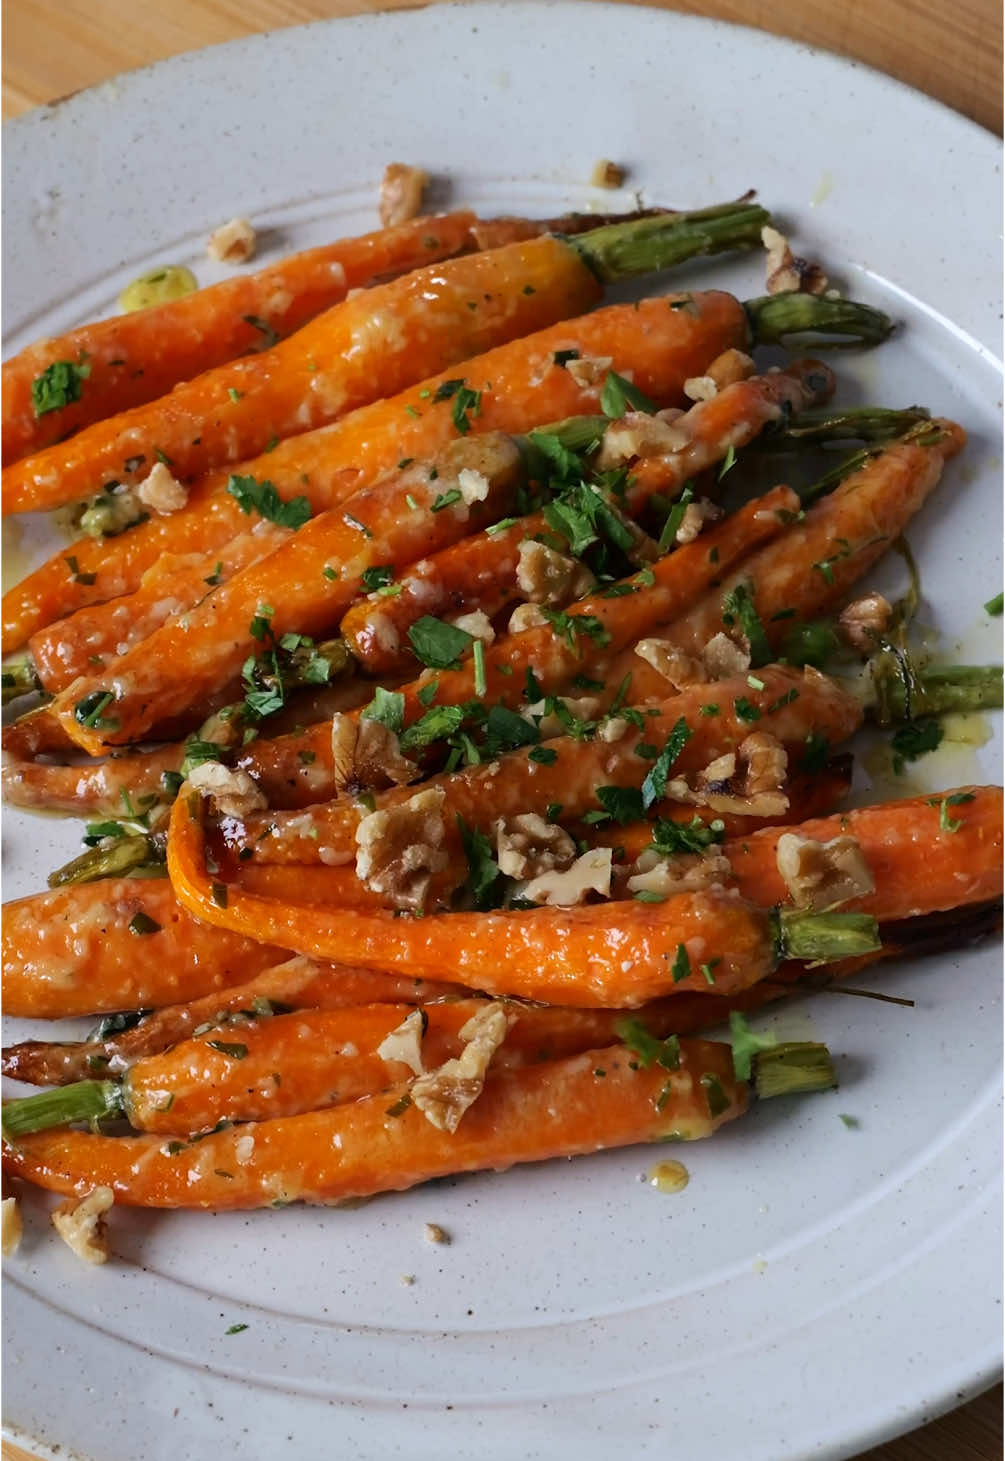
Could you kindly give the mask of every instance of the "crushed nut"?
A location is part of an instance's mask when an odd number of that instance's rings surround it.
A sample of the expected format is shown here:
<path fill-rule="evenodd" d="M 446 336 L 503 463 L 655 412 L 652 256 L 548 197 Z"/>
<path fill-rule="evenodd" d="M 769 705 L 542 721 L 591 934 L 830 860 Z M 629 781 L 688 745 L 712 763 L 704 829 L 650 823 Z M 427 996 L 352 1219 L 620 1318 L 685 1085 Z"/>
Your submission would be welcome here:
<path fill-rule="evenodd" d="M 794 833 L 784 833 L 778 840 L 776 856 L 778 870 L 796 906 L 818 910 L 827 909 L 874 892 L 875 882 L 858 840 L 853 836 L 842 835 L 825 843 Z"/>
<path fill-rule="evenodd" d="M 744 793 L 751 796 L 779 790 L 784 784 L 787 773 L 787 752 L 779 740 L 767 731 L 757 731 L 746 737 L 738 748 L 737 754 L 741 767 L 745 767 Z"/>
<path fill-rule="evenodd" d="M 517 585 L 529 603 L 534 605 L 563 606 L 587 593 L 595 585 L 596 579 L 583 564 L 535 540 L 527 539 L 520 543 L 517 571 Z"/>
<path fill-rule="evenodd" d="M 507 819 L 499 819 L 494 825 L 499 868 L 503 875 L 519 879 L 533 878 L 555 869 L 565 869 L 573 862 L 576 850 L 574 840 L 560 827 L 536 813 L 526 813 Z"/>
<path fill-rule="evenodd" d="M 607 426 L 595 464 L 600 471 L 620 466 L 633 459 L 678 452 L 687 447 L 691 440 L 690 432 L 683 426 L 644 412 L 630 412 L 623 418 Z"/>
<path fill-rule="evenodd" d="M 459 1057 L 448 1060 L 435 1071 L 417 1078 L 410 1087 L 411 1103 L 438 1129 L 454 1132 L 463 1116 L 481 1093 L 488 1068 L 495 1053 L 506 1037 L 512 1018 L 501 1003 L 492 1002 L 463 1025 L 459 1033 L 466 1043 Z"/>
<path fill-rule="evenodd" d="M 333 781 L 336 793 L 354 794 L 364 789 L 406 784 L 418 778 L 420 771 L 416 764 L 402 754 L 397 735 L 383 723 L 367 717 L 356 717 L 339 711 L 332 718 Z"/>
<path fill-rule="evenodd" d="M 706 374 L 720 390 L 727 386 L 749 378 L 755 371 L 756 367 L 752 358 L 747 354 L 739 350 L 730 348 L 716 357 L 708 367 Z"/>
<path fill-rule="evenodd" d="M 597 732 L 597 736 L 600 741 L 609 744 L 615 743 L 622 739 L 631 727 L 629 721 L 619 716 L 611 716 L 602 721 Z"/>
<path fill-rule="evenodd" d="M 634 652 L 678 690 L 690 684 L 707 682 L 709 676 L 701 662 L 676 646 L 671 641 L 658 639 L 643 639 L 636 644 Z"/>
<path fill-rule="evenodd" d="M 617 189 L 623 185 L 626 170 L 609 159 L 600 159 L 594 165 L 589 179 L 592 186 L 610 189 Z"/>
<path fill-rule="evenodd" d="M 212 232 L 207 244 L 207 251 L 210 257 L 217 261 L 235 264 L 244 262 L 250 259 L 256 251 L 257 237 L 254 229 L 247 218 L 234 218 Z"/>
<path fill-rule="evenodd" d="M 2 1199 L 2 1226 L 0 1226 L 0 1251 L 3 1257 L 9 1257 L 17 1251 L 23 1235 L 23 1220 L 17 1199 L 13 1196 Z"/>
<path fill-rule="evenodd" d="M 634 895 L 641 891 L 666 897 L 682 893 L 699 891 L 726 883 L 732 878 L 732 867 L 728 859 L 721 853 L 711 850 L 700 854 L 682 854 L 678 856 L 660 858 L 653 865 L 635 873 L 627 881 L 627 891 Z"/>
<path fill-rule="evenodd" d="M 749 650 L 739 645 L 725 633 L 720 631 L 708 642 L 702 653 L 702 659 L 707 675 L 711 679 L 729 678 L 749 671 L 751 661 Z"/>
<path fill-rule="evenodd" d="M 445 827 L 442 811 L 445 793 L 439 786 L 420 792 L 403 803 L 373 812 L 361 819 L 356 831 L 357 856 L 356 863 L 357 877 L 371 890 L 384 895 L 396 907 L 417 910 L 423 907 L 433 876 L 447 865 L 448 856 L 443 847 Z"/>
<path fill-rule="evenodd" d="M 848 604 L 839 615 L 838 625 L 846 640 L 853 648 L 870 654 L 875 650 L 877 642 L 889 628 L 893 612 L 892 607 L 886 598 L 878 592 L 872 592 Z"/>
<path fill-rule="evenodd" d="M 588 389 L 599 384 L 604 380 L 613 361 L 613 357 L 600 357 L 583 356 L 565 361 L 565 369 L 578 387 Z"/>
<path fill-rule="evenodd" d="M 532 902 L 552 906 L 571 906 L 582 903 L 591 891 L 605 898 L 610 896 L 612 869 L 612 848 L 604 847 L 590 850 L 579 857 L 564 871 L 554 870 L 529 881 L 523 890 L 523 896 Z"/>
<path fill-rule="evenodd" d="M 567 727 L 560 714 L 553 709 L 548 709 L 548 700 L 541 700 L 525 706 L 521 712 L 524 717 L 537 726 L 543 739 L 550 739 L 567 733 Z M 577 720 L 592 721 L 602 708 L 602 702 L 596 698 L 587 696 L 579 697 L 558 696 L 556 701 Z"/>
<path fill-rule="evenodd" d="M 399 163 L 391 163 L 386 166 L 381 182 L 378 213 L 381 224 L 384 228 L 404 224 L 421 213 L 424 192 L 430 181 L 429 174 L 423 169 Z"/>
<path fill-rule="evenodd" d="M 454 626 L 469 634 L 475 639 L 487 645 L 491 645 L 495 639 L 495 632 L 490 620 L 484 610 L 476 610 L 459 616 L 453 620 Z"/>
<path fill-rule="evenodd" d="M 755 732 L 744 739 L 735 752 L 718 757 L 696 775 L 693 787 L 683 778 L 675 778 L 668 785 L 666 794 L 676 800 L 709 808 L 721 814 L 734 813 L 742 815 L 764 817 L 781 815 L 788 809 L 789 799 L 783 789 L 787 772 L 787 754 L 783 745 L 768 732 Z"/>
<path fill-rule="evenodd" d="M 718 394 L 719 386 L 715 379 L 709 374 L 687 378 L 683 385 L 683 392 L 686 397 L 695 402 L 713 399 Z"/>
<path fill-rule="evenodd" d="M 449 1233 L 440 1225 L 436 1223 L 428 1222 L 424 1226 L 424 1231 L 423 1235 L 426 1242 L 433 1244 L 442 1244 L 447 1245 L 452 1241 Z"/>
<path fill-rule="evenodd" d="M 204 797 L 211 799 L 218 815 L 242 821 L 256 811 L 264 810 L 268 804 L 266 797 L 249 773 L 242 770 L 231 770 L 219 762 L 204 762 L 189 771 L 188 783 Z"/>
<path fill-rule="evenodd" d="M 470 506 L 477 502 L 485 501 L 488 496 L 490 485 L 489 479 L 483 472 L 470 468 L 462 468 L 459 472 L 457 478 L 457 486 L 464 504 Z"/>
<path fill-rule="evenodd" d="M 687 504 L 680 523 L 675 534 L 675 541 L 681 545 L 693 541 L 698 537 L 706 523 L 717 520 L 722 514 L 722 509 L 705 498 Z"/>
<path fill-rule="evenodd" d="M 536 604 L 530 603 L 525 603 L 518 606 L 511 615 L 507 626 L 508 634 L 518 634 L 543 625 L 548 622 L 540 607 Z"/>
<path fill-rule="evenodd" d="M 766 287 L 769 294 L 788 292 L 802 292 L 817 295 L 822 294 L 828 287 L 828 278 L 819 265 L 793 255 L 786 237 L 771 226 L 762 227 L 761 238 L 767 251 L 766 268 Z"/>
<path fill-rule="evenodd" d="M 157 461 L 143 482 L 135 489 L 137 497 L 143 505 L 160 514 L 170 514 L 184 507 L 188 499 L 188 488 L 175 478 L 164 463 Z"/>
<path fill-rule="evenodd" d="M 110 1256 L 105 1233 L 105 1214 L 113 1207 L 114 1195 L 112 1189 L 106 1186 L 99 1186 L 82 1199 L 68 1198 L 51 1213 L 51 1220 L 60 1236 L 81 1260 L 93 1264 L 104 1264 Z"/>
<path fill-rule="evenodd" d="M 428 1018 L 423 1010 L 415 1009 L 393 1030 L 383 1040 L 377 1048 L 376 1054 L 385 1062 L 399 1062 L 408 1066 L 416 1076 L 424 1073 L 421 1048 L 421 1042 L 428 1024 Z"/>
<path fill-rule="evenodd" d="M 696 778 L 699 785 L 707 787 L 729 782 L 735 774 L 737 758 L 735 753 L 728 752 L 716 758 L 698 773 Z"/>

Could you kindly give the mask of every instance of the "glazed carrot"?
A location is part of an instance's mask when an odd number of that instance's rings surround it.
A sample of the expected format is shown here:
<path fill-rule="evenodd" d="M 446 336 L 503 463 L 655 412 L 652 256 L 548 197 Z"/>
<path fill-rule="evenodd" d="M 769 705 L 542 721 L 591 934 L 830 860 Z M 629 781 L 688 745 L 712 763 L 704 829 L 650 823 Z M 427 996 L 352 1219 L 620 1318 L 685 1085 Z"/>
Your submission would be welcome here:
<path fill-rule="evenodd" d="M 277 962 L 282 952 L 253 938 L 225 937 L 191 917 L 179 904 L 167 879 L 114 879 L 37 894 L 8 903 L 4 908 L 3 951 L 3 995 L 7 1014 L 19 1016 L 63 1017 L 78 1014 L 103 1013 L 189 999 L 238 982 Z M 146 920 L 158 926 L 147 933 Z"/>
<path fill-rule="evenodd" d="M 573 820 L 598 807 L 596 786 L 640 786 L 654 764 L 651 755 L 638 755 L 637 746 L 651 744 L 661 749 L 681 721 L 687 732 L 671 769 L 674 776 L 700 770 L 719 756 L 736 749 L 756 727 L 786 744 L 801 744 L 814 727 L 833 743 L 849 737 L 861 724 L 861 707 L 844 689 L 820 674 L 771 665 L 761 671 L 757 690 L 742 676 L 717 682 L 713 695 L 705 685 L 690 687 L 663 703 L 641 732 L 630 730 L 613 744 L 598 736 L 582 742 L 571 736 L 553 738 L 545 744 L 556 753 L 553 761 L 534 758 L 533 747 L 512 751 L 499 759 L 432 778 L 421 789 L 442 788 L 446 847 L 452 846 L 458 816 L 474 828 L 487 831 L 496 819 L 553 803 L 562 805 L 562 820 Z M 263 812 L 248 816 L 241 830 L 227 829 L 233 849 L 253 848 L 256 862 L 318 862 L 355 852 L 355 831 L 368 809 L 346 797 L 301 813 Z M 399 805 L 413 796 L 416 788 L 405 786 L 375 795 L 376 809 Z M 714 699 L 720 710 L 715 716 L 701 714 L 704 706 Z"/>
<path fill-rule="evenodd" d="M 599 410 L 600 385 L 580 386 L 555 360 L 555 353 L 574 348 L 585 356 L 610 358 L 615 371 L 633 370 L 635 383 L 661 406 L 680 402 L 684 382 L 726 349 L 747 343 L 747 322 L 742 306 L 730 295 L 714 291 L 691 295 L 689 309 L 670 309 L 666 298 L 610 307 L 499 347 L 466 362 L 463 374 L 471 387 L 481 391 L 480 413 L 467 415 L 471 434 L 490 430 L 521 431 L 538 424 Z M 134 591 L 143 573 L 165 553 L 210 552 L 246 528 L 249 521 L 227 489 L 229 472 L 211 473 L 192 488 L 187 506 L 169 515 L 155 517 L 112 539 L 83 539 L 55 556 L 3 596 L 3 652 L 18 649 L 39 628 L 81 607 Z M 239 474 L 270 481 L 284 500 L 305 497 L 314 513 L 331 508 L 393 468 L 401 459 L 427 460 L 456 438 L 452 398 L 436 402 L 436 395 L 457 372 L 446 370 L 418 385 L 350 413 L 342 422 L 298 437 L 240 466 Z M 78 565 L 75 573 L 67 567 L 71 555 Z"/>
<path fill-rule="evenodd" d="M 16 756 L 6 747 L 2 771 L 3 797 L 11 805 L 33 810 L 44 810 L 82 816 L 97 813 L 111 817 L 123 815 L 123 790 L 138 807 L 169 799 L 164 776 L 178 771 L 185 754 L 183 745 L 171 745 L 151 751 L 144 751 L 92 763 L 66 765 Z"/>
<path fill-rule="evenodd" d="M 548 235 L 422 267 L 334 305 L 283 342 L 255 356 L 221 365 L 175 387 L 168 395 L 109 419 L 5 469 L 3 476 L 4 513 L 56 507 L 92 496 L 108 482 L 140 483 L 156 460 L 167 457 L 176 476 L 186 479 L 262 452 L 271 440 L 294 436 L 334 421 L 357 406 L 394 393 L 441 368 L 585 311 L 600 302 L 604 280 L 652 272 L 692 255 L 752 244 L 768 215 L 753 205 L 633 221 L 567 240 Z"/>
<path fill-rule="evenodd" d="M 363 601 L 351 608 L 342 623 L 342 634 L 370 675 L 407 674 L 416 664 L 405 637 L 409 626 L 422 616 L 482 609 L 490 618 L 522 595 L 517 581 L 521 542 L 549 530 L 544 514 L 536 513 L 503 529 L 472 536 L 434 555 L 428 555 L 400 580 L 401 590 L 395 597 Z M 726 453 L 748 444 L 765 426 L 828 396 L 833 388 L 833 374 L 819 362 L 808 360 L 794 363 L 786 371 L 735 382 L 674 421 L 674 430 L 687 443 L 679 450 L 644 458 L 633 466 L 625 501 L 630 515 L 637 515 L 656 492 L 674 498 L 689 480 L 722 460 Z"/>
<path fill-rule="evenodd" d="M 348 289 L 361 288 L 382 276 L 411 270 L 470 249 L 477 219 L 470 211 L 413 220 L 405 224 L 301 252 L 253 273 L 239 275 L 165 303 L 76 328 L 65 335 L 31 345 L 3 365 L 3 465 L 59 441 L 93 422 L 153 400 L 175 385 L 287 335 L 344 298 Z M 36 416 L 31 387 L 47 368 L 58 362 L 85 362 L 90 372 L 79 381 L 79 398 Z"/>
<path fill-rule="evenodd" d="M 694 1140 L 745 1110 L 748 1088 L 734 1077 L 730 1046 L 701 1041 L 682 1041 L 677 1068 L 643 1067 L 623 1045 L 492 1075 L 454 1133 L 437 1129 L 412 1105 L 398 1116 L 388 1115 L 388 1097 L 377 1096 L 326 1110 L 224 1129 L 180 1150 L 154 1134 L 117 1138 L 64 1129 L 37 1133 L 4 1144 L 4 1169 L 51 1190 L 84 1194 L 97 1186 L 110 1186 L 121 1203 L 154 1207 L 251 1208 L 295 1201 L 332 1201 L 406 1188 L 439 1176 L 670 1138 Z"/>

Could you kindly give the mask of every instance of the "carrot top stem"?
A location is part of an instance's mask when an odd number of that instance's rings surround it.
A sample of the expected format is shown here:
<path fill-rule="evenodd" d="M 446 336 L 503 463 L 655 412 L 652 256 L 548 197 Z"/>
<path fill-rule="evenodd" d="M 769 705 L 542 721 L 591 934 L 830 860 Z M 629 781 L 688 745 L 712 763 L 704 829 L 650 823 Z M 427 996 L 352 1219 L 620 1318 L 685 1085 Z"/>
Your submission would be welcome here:
<path fill-rule="evenodd" d="M 927 407 L 915 406 L 899 409 L 867 405 L 858 407 L 833 408 L 828 406 L 812 407 L 798 413 L 762 436 L 762 445 L 774 449 L 781 443 L 801 444 L 809 442 L 854 440 L 868 442 L 884 442 L 931 418 Z"/>
<path fill-rule="evenodd" d="M 666 269 L 693 257 L 759 245 L 762 227 L 771 221 L 766 209 L 747 203 L 734 203 L 676 214 L 664 215 L 610 225 L 564 240 L 583 260 L 601 282 L 607 284 L 617 280 Z"/>
<path fill-rule="evenodd" d="M 2 1112 L 2 1125 L 5 1136 L 12 1140 L 30 1133 L 79 1121 L 92 1121 L 124 1115 L 123 1091 L 117 1082 L 87 1080 L 40 1092 L 35 1095 L 5 1103 Z"/>
<path fill-rule="evenodd" d="M 34 662 L 30 654 L 6 661 L 0 674 L 0 686 L 2 686 L 2 700 L 3 706 L 25 695 L 39 691 L 42 687 L 36 673 Z"/>
<path fill-rule="evenodd" d="M 752 1057 L 752 1085 L 758 1097 L 765 1099 L 786 1095 L 817 1092 L 837 1088 L 838 1082 L 834 1066 L 826 1045 L 810 1042 L 786 1042 L 758 1052 Z"/>
<path fill-rule="evenodd" d="M 110 877 L 120 877 L 143 868 L 149 876 L 164 872 L 164 839 L 153 836 L 129 834 L 90 849 L 51 873 L 47 880 L 49 888 L 57 888 L 76 883 L 87 883 Z"/>
<path fill-rule="evenodd" d="M 833 348 L 876 345 L 886 339 L 895 326 L 885 313 L 863 303 L 842 298 L 836 299 L 795 292 L 758 297 L 744 303 L 754 342 L 762 344 L 775 343 L 793 347 L 808 344 L 804 337 L 811 334 L 814 350 L 828 346 Z M 820 336 L 849 337 L 841 340 L 822 340 Z"/>
<path fill-rule="evenodd" d="M 818 962 L 828 962 L 877 952 L 881 947 L 877 920 L 868 914 L 829 912 L 818 913 L 799 909 L 780 909 L 777 913 L 777 941 L 778 957 Z"/>
<path fill-rule="evenodd" d="M 1001 666 L 952 666 L 919 668 L 908 653 L 890 644 L 878 651 L 868 662 L 871 679 L 872 716 L 880 726 L 931 716 L 1003 707 L 1003 670 Z"/>

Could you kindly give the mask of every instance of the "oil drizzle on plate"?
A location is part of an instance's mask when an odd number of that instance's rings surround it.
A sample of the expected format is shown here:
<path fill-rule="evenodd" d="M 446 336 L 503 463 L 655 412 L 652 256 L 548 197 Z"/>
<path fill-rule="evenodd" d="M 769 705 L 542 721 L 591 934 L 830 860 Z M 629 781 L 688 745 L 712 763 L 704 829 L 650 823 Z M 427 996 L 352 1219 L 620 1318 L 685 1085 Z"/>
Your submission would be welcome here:
<path fill-rule="evenodd" d="M 682 1191 L 689 1184 L 689 1173 L 687 1168 L 677 1160 L 670 1159 L 657 1162 L 649 1169 L 648 1178 L 650 1185 L 663 1193 L 676 1193 Z"/>

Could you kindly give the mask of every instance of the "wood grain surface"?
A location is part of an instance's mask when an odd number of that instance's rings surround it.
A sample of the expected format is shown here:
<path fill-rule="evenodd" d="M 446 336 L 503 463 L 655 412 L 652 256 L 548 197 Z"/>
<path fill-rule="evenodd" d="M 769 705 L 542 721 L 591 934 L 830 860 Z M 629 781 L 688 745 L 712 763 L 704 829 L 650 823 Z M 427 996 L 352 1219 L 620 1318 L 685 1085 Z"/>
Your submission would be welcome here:
<path fill-rule="evenodd" d="M 425 0 L 396 0 L 392 7 L 375 0 L 146 0 L 139 6 L 135 0 L 7 0 L 3 7 L 4 31 L 2 117 L 6 118 L 133 68 L 185 51 L 280 27 L 387 8 L 418 8 Z M 1002 7 L 996 0 L 860 0 L 679 0 L 671 8 L 755 26 L 847 54 L 900 78 L 1000 134 L 1002 126 Z M 1002 1461 L 1002 1388 L 1000 1384 L 956 1411 L 900 1439 L 865 1453 L 860 1461 Z M 5 1441 L 1 1461 L 37 1461 L 30 1453 Z"/>

